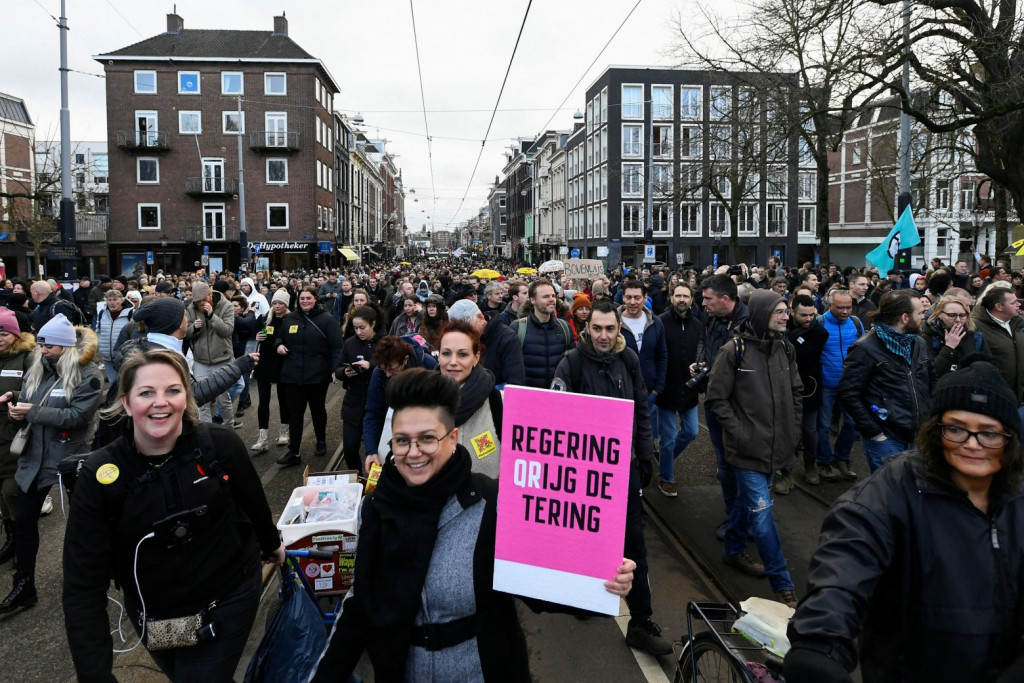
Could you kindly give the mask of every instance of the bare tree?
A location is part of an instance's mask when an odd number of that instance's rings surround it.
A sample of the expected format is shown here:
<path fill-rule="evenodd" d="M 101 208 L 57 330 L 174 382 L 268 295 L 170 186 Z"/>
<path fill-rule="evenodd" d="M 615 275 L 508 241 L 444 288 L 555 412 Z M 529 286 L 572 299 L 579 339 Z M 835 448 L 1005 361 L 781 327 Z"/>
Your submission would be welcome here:
<path fill-rule="evenodd" d="M 828 153 L 839 148 L 844 133 L 852 125 L 864 104 L 877 94 L 884 76 L 896 66 L 879 61 L 862 47 L 866 39 L 875 45 L 878 35 L 888 35 L 887 15 L 865 0 L 749 0 L 739 18 L 722 19 L 706 5 L 698 5 L 704 25 L 695 31 L 691 13 L 677 12 L 674 19 L 677 38 L 669 53 L 677 64 L 695 64 L 707 69 L 746 73 L 763 87 L 783 88 L 792 94 L 770 124 L 783 130 L 774 135 L 782 140 L 796 134 L 800 139 L 800 154 L 812 159 L 816 170 L 816 225 L 822 259 L 829 260 L 829 178 Z"/>

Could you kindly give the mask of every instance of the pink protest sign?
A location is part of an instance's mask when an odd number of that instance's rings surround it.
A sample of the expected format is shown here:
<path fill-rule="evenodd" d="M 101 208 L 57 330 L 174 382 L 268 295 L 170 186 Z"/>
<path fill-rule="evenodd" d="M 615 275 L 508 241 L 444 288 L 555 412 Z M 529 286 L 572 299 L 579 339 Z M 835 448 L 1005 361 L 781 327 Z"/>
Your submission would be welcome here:
<path fill-rule="evenodd" d="M 633 401 L 512 386 L 505 388 L 497 517 L 494 589 L 617 616 L 620 598 L 604 591 L 603 582 L 613 577 L 622 560 L 633 424 Z"/>

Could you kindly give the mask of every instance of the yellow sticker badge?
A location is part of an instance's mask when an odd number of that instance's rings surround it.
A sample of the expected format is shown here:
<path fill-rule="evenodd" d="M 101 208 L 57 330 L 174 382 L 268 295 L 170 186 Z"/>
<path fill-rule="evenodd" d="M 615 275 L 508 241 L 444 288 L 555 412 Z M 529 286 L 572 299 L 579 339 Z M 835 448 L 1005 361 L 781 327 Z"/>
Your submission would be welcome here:
<path fill-rule="evenodd" d="M 119 468 L 115 465 L 111 463 L 107 463 L 100 466 L 96 473 L 96 478 L 99 483 L 106 485 L 114 483 L 119 478 Z"/>
<path fill-rule="evenodd" d="M 297 325 L 293 325 L 289 327 L 289 334 L 294 334 L 298 332 L 299 326 Z"/>
<path fill-rule="evenodd" d="M 471 442 L 478 459 L 482 459 L 494 453 L 497 449 L 495 440 L 490 431 L 487 431 L 471 439 Z"/>
<path fill-rule="evenodd" d="M 266 333 L 268 336 L 273 335 L 274 331 L 274 326 L 270 325 L 266 325 Z"/>

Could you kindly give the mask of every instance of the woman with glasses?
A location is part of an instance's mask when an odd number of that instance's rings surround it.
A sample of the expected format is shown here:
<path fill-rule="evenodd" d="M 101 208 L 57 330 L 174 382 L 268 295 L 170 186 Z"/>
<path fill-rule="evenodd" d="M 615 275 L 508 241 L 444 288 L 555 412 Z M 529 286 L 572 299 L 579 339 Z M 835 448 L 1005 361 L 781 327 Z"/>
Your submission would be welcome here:
<path fill-rule="evenodd" d="M 1024 525 L 1024 494 L 1017 400 L 993 365 L 980 359 L 943 376 L 937 383 L 930 412 L 919 427 L 915 449 L 888 460 L 884 467 L 838 499 L 823 521 L 820 545 L 812 558 L 807 592 L 791 621 L 788 633 L 792 646 L 784 664 L 787 683 L 847 681 L 859 658 L 863 681 L 1024 681 L 1024 558 L 1018 538 Z"/>
<path fill-rule="evenodd" d="M 460 402 L 459 384 L 451 377 L 424 369 L 414 369 L 401 373 L 387 386 L 387 402 L 392 408 L 390 448 L 393 456 L 385 463 L 376 490 L 367 497 L 362 507 L 353 585 L 311 682 L 347 681 L 364 651 L 369 655 L 376 681 L 530 681 L 529 658 L 512 595 L 493 590 L 497 485 L 493 479 L 472 472 L 474 456 L 461 444 L 456 419 Z M 625 558 L 604 588 L 612 594 L 625 596 L 631 588 L 635 563 Z M 523 597 L 530 609 L 579 613 L 573 609 Z"/>
<path fill-rule="evenodd" d="M 920 333 L 927 345 L 936 376 L 940 377 L 960 366 L 967 355 L 980 351 L 989 354 L 989 348 L 982 334 L 978 331 L 967 307 L 962 299 L 950 296 L 944 296 L 932 307 L 930 316 L 922 327 Z"/>

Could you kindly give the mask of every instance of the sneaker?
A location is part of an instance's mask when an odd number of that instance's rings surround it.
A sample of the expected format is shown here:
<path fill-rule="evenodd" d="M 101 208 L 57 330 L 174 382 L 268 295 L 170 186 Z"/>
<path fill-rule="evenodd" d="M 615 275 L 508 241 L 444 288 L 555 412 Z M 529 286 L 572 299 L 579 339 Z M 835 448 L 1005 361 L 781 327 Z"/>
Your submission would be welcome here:
<path fill-rule="evenodd" d="M 325 442 L 318 442 L 314 454 L 315 457 L 325 457 L 327 454 L 327 448 Z"/>
<path fill-rule="evenodd" d="M 788 495 L 791 491 L 793 484 L 793 477 L 792 470 L 785 470 L 778 473 L 773 486 L 774 492 L 779 495 Z"/>
<path fill-rule="evenodd" d="M 654 656 L 663 656 L 672 654 L 673 650 L 672 643 L 661 635 L 661 628 L 649 618 L 641 619 L 633 619 L 629 621 L 625 641 L 630 646 Z"/>
<path fill-rule="evenodd" d="M 257 442 L 251 446 L 251 450 L 255 452 L 266 452 L 269 448 L 269 441 L 268 430 L 260 428 Z"/>
<path fill-rule="evenodd" d="M 805 464 L 804 475 L 805 480 L 808 484 L 815 485 L 819 485 L 821 481 L 816 462 L 812 462 L 808 464 Z"/>
<path fill-rule="evenodd" d="M 797 607 L 798 601 L 797 595 L 793 589 L 783 589 L 775 592 L 776 600 L 791 608 L 795 609 Z"/>
<path fill-rule="evenodd" d="M 286 454 L 280 457 L 276 461 L 276 463 L 283 466 L 289 466 L 301 464 L 301 459 L 300 455 L 289 450 Z"/>
<path fill-rule="evenodd" d="M 841 461 L 836 462 L 837 471 L 843 476 L 841 477 L 850 480 L 857 480 L 857 474 L 851 470 L 849 461 Z"/>
<path fill-rule="evenodd" d="M 718 541 L 724 542 L 729 521 L 728 518 L 716 527 L 715 534 Z"/>
<path fill-rule="evenodd" d="M 677 497 L 676 483 L 660 480 L 658 484 L 658 490 L 664 495 L 668 497 Z"/>
<path fill-rule="evenodd" d="M 241 429 L 244 425 L 242 421 L 238 419 L 234 419 L 232 423 L 232 428 L 238 430 L 236 429 Z"/>
<path fill-rule="evenodd" d="M 240 405 L 236 408 L 235 413 L 236 418 L 240 418 L 244 416 L 245 411 L 244 407 Z"/>
<path fill-rule="evenodd" d="M 278 447 L 282 447 L 290 445 L 289 427 L 286 425 L 281 425 L 279 429 L 279 436 L 276 443 Z"/>
<path fill-rule="evenodd" d="M 737 555 L 724 554 L 722 559 L 723 563 L 728 566 L 754 577 L 760 577 L 764 576 L 764 565 L 751 557 L 746 551 Z"/>
<path fill-rule="evenodd" d="M 41 508 L 40 516 L 45 516 L 50 514 L 53 510 L 53 504 L 51 496 L 47 495 L 45 498 Z"/>
<path fill-rule="evenodd" d="M 819 468 L 820 479 L 830 482 L 835 482 L 840 480 L 843 476 L 839 469 L 830 463 Z"/>

